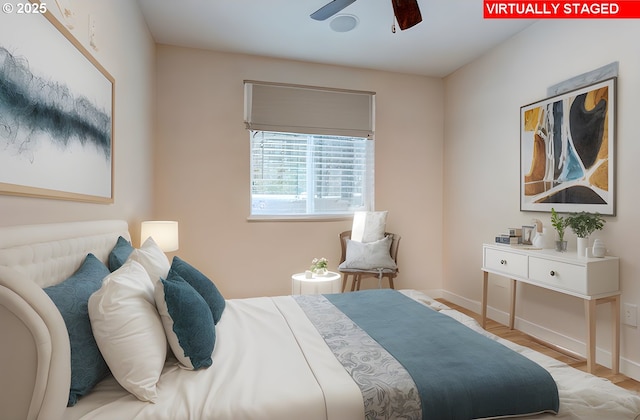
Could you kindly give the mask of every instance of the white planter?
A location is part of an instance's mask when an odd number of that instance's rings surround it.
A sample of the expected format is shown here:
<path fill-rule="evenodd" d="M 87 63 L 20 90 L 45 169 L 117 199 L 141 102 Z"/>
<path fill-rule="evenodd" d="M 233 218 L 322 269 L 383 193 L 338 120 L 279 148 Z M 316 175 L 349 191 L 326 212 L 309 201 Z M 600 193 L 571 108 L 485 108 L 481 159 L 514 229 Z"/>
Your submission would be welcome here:
<path fill-rule="evenodd" d="M 582 238 L 578 237 L 577 240 L 577 253 L 579 257 L 585 257 L 586 255 L 586 248 L 589 247 L 589 238 Z"/>

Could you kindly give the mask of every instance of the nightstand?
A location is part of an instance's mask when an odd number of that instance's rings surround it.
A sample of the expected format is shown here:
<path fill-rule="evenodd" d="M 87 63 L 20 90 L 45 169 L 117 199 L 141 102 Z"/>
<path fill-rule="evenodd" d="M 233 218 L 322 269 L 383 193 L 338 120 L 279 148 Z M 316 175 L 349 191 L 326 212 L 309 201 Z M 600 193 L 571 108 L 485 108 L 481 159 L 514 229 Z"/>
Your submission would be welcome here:
<path fill-rule="evenodd" d="M 305 273 L 299 273 L 292 275 L 292 294 L 296 295 L 305 294 L 309 294 L 340 293 L 340 279 L 341 277 L 339 273 L 332 272 L 328 271 L 326 275 L 320 276 L 313 275 L 311 278 L 306 278 Z"/>

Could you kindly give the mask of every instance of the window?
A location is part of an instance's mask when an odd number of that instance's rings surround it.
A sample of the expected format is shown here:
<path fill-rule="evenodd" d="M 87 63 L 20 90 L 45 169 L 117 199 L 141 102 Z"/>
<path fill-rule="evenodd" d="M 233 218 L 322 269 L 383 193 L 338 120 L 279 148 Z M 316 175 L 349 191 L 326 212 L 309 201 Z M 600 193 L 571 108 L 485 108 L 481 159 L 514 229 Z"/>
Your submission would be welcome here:
<path fill-rule="evenodd" d="M 347 215 L 359 210 L 368 210 L 373 208 L 373 168 L 374 142 L 366 138 L 260 131 L 251 131 L 251 216 L 276 216 L 289 217 L 330 216 Z"/>
<path fill-rule="evenodd" d="M 251 218 L 299 218 L 345 216 L 359 210 L 373 210 L 374 142 L 375 93 L 371 92 L 252 81 L 245 81 L 245 97 L 244 122 L 250 134 L 251 148 Z"/>

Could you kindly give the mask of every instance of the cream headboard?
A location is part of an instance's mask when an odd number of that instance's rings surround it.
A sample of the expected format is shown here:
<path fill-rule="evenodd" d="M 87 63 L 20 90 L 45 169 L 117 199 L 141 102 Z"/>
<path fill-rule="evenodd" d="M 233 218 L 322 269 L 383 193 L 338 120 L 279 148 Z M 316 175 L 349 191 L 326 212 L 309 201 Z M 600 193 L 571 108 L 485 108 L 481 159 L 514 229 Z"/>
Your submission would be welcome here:
<path fill-rule="evenodd" d="M 0 267 L 13 271 L 23 281 L 27 279 L 32 281 L 44 288 L 56 284 L 70 276 L 80 265 L 89 251 L 105 263 L 119 235 L 130 240 L 127 222 L 119 220 L 96 221 L 17 226 L 0 228 Z"/>
<path fill-rule="evenodd" d="M 70 383 L 70 350 L 68 334 L 62 316 L 42 288 L 59 283 L 75 272 L 89 252 L 105 262 L 119 235 L 130 239 L 127 222 L 119 220 L 80 222 L 4 227 L 0 228 L 0 338 L 0 403 L 3 418 L 55 420 L 60 418 L 66 406 Z"/>

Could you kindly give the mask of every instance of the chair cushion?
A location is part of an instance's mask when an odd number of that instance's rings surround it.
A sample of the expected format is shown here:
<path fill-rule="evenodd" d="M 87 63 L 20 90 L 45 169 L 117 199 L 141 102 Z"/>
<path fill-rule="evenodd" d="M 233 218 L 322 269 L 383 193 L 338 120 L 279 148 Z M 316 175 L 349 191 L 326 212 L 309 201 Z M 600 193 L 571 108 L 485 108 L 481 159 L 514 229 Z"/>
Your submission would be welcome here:
<path fill-rule="evenodd" d="M 395 262 L 391 257 L 390 252 L 392 241 L 392 236 L 386 236 L 385 238 L 374 242 L 364 243 L 348 239 L 346 241 L 346 258 L 344 262 L 339 265 L 339 269 L 371 270 L 384 269 L 394 270 L 398 268 Z"/>

